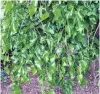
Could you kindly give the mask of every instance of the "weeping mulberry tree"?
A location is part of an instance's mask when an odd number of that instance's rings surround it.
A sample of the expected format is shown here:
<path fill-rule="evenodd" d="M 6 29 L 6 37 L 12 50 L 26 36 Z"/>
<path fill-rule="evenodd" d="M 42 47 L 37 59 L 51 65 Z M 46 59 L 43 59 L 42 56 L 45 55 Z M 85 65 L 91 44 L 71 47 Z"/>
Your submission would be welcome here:
<path fill-rule="evenodd" d="M 89 70 L 89 66 L 91 61 L 98 56 L 98 47 L 99 41 L 95 36 L 96 32 L 95 32 L 97 24 L 99 17 L 98 11 L 99 3 L 98 1 L 64 1 L 50 1 L 52 0 L 46 1 L 33 1 L 29 0 L 31 1 L 25 1 L 21 2 L 17 1 L 2 1 L 4 12 L 4 17 L 2 20 L 2 26 L 1 24 L 2 29 L 1 34 L 2 32 L 2 58 L 1 56 L 2 64 L 2 69 L 5 70 L 8 75 L 9 75 L 12 82 L 12 86 L 13 94 L 21 94 L 20 83 L 25 83 L 30 80 L 29 72 L 32 71 L 33 75 L 37 73 L 39 76 L 39 78 L 41 86 L 41 90 L 42 94 L 55 94 L 51 87 L 58 85 L 63 89 L 64 93 L 64 94 L 69 93 L 67 94 L 71 94 L 73 81 L 76 78 L 79 84 L 85 84 L 83 83 L 87 81 L 84 78 L 85 73 Z M 44 90 L 44 81 L 47 81 L 49 85 L 51 90 L 46 93 Z M 71 78 L 70 79 L 65 79 L 65 77 Z M 68 93 L 69 88 L 71 91 Z"/>

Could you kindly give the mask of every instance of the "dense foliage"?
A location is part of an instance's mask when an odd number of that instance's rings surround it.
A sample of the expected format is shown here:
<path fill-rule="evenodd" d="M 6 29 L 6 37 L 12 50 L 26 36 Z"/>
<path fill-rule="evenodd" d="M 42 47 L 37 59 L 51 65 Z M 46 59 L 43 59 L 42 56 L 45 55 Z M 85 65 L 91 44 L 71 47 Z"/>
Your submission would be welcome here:
<path fill-rule="evenodd" d="M 13 94 L 20 94 L 21 92 L 19 85 L 20 83 L 29 81 L 30 78 L 29 73 L 31 70 L 33 74 L 37 74 L 39 75 L 39 79 L 42 86 L 41 90 L 42 94 L 44 94 L 45 93 L 43 87 L 44 81 L 48 81 L 49 86 L 61 85 L 63 89 L 64 88 L 69 84 L 70 85 L 73 83 L 71 82 L 74 79 L 76 78 L 79 84 L 84 84 L 85 80 L 84 79 L 84 75 L 89 68 L 89 65 L 92 59 L 93 60 L 97 55 L 98 57 L 98 40 L 95 36 L 95 31 L 97 22 L 99 18 L 98 10 L 99 4 L 97 1 L 89 1 L 85 2 L 81 1 L 77 2 L 67 1 L 63 1 L 59 2 L 55 1 L 40 1 L 36 2 L 32 1 L 26 2 L 25 1 L 20 3 L 17 1 L 11 1 L 7 2 L 2 2 L 3 4 L 3 8 L 5 9 L 4 14 L 4 18 L 2 21 L 2 59 L 4 67 L 4 71 L 5 69 L 8 75 L 9 73 L 12 83 L 12 88 L 14 92 Z M 50 91 L 46 94 L 54 94 L 53 91 Z M 71 80 L 71 81 L 64 79 L 68 76 Z M 68 90 L 64 90 L 64 94 L 68 94 Z M 65 86 L 64 82 L 67 83 Z"/>

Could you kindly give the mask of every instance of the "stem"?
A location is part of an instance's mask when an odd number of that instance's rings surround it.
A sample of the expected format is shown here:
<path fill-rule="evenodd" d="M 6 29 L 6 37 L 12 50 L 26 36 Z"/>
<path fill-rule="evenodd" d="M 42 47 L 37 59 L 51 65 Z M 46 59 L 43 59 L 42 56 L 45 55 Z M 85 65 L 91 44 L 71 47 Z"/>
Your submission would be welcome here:
<path fill-rule="evenodd" d="M 91 48 L 93 47 L 94 39 L 96 34 L 99 27 L 99 23 L 93 36 L 93 38 Z"/>
<path fill-rule="evenodd" d="M 44 90 L 44 86 L 43 77 L 43 73 L 42 76 L 42 81 L 41 92 L 43 94 L 45 94 Z"/>
<path fill-rule="evenodd" d="M 90 44 L 89 46 L 90 39 L 89 41 L 90 36 L 88 31 L 87 29 L 87 33 L 88 41 L 88 48 L 87 49 L 89 53 L 89 48 Z"/>

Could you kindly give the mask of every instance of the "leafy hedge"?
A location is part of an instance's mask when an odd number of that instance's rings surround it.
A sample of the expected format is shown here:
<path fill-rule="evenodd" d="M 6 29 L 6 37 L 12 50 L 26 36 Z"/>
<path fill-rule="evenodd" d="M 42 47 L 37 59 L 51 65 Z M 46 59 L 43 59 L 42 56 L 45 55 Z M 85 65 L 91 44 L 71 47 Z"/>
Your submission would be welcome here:
<path fill-rule="evenodd" d="M 38 74 L 39 76 L 40 82 L 43 86 L 45 80 L 46 81 L 47 81 L 50 86 L 54 86 L 64 82 L 64 77 L 70 77 L 71 81 L 76 78 L 79 84 L 83 84 L 85 82 L 84 77 L 84 75 L 89 68 L 89 65 L 92 59 L 93 60 L 97 55 L 98 57 L 98 44 L 99 44 L 98 40 L 95 36 L 96 31 L 95 33 L 96 25 L 97 23 L 99 18 L 98 9 L 99 5 L 98 1 L 89 1 L 85 2 L 81 1 L 58 1 L 60 2 L 54 1 L 41 1 L 35 2 L 37 1 L 31 1 L 27 2 L 25 1 L 21 2 L 15 1 L 8 1 L 10 2 L 5 1 L 7 2 L 2 2 L 3 4 L 3 8 L 5 9 L 4 14 L 4 18 L 2 21 L 2 57 L 4 68 L 6 71 L 8 75 L 9 73 L 12 83 L 12 89 L 14 90 L 14 94 L 20 94 L 21 92 L 19 85 L 20 83 L 29 81 L 30 77 L 29 78 L 29 73 L 31 70 L 33 74 Z M 41 90 L 42 94 L 44 94 L 45 93 L 43 87 L 42 88 Z M 47 93 L 50 94 L 54 94 L 51 91 Z M 64 92 L 66 93 L 66 89 Z"/>

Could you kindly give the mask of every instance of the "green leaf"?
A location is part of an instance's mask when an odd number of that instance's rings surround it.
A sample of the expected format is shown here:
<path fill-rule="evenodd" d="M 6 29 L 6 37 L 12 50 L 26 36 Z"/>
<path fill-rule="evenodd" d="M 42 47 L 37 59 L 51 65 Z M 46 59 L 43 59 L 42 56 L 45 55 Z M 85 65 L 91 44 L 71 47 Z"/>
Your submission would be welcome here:
<path fill-rule="evenodd" d="M 51 39 L 47 39 L 48 47 L 49 45 L 50 52 L 52 52 L 54 44 L 54 42 L 53 38 L 49 38 Z"/>
<path fill-rule="evenodd" d="M 9 76 L 10 71 L 8 67 L 5 67 L 6 72 Z"/>
<path fill-rule="evenodd" d="M 80 75 L 77 75 L 78 83 L 81 84 L 83 79 L 83 75 L 82 74 L 78 74 Z"/>
<path fill-rule="evenodd" d="M 59 17 L 61 17 L 61 12 L 60 8 L 57 8 L 57 6 L 54 6 L 53 9 L 54 16 L 56 20 L 59 20 Z"/>
<path fill-rule="evenodd" d="M 42 36 L 40 39 L 40 43 L 45 43 L 46 39 L 46 36 Z"/>
<path fill-rule="evenodd" d="M 31 3 L 33 4 L 28 7 L 29 15 L 32 16 L 35 14 L 36 10 L 35 2 L 34 1 Z"/>
<path fill-rule="evenodd" d="M 49 29 L 48 31 L 50 34 L 54 34 L 54 30 L 53 29 Z"/>
<path fill-rule="evenodd" d="M 56 57 L 53 53 L 50 57 L 50 62 L 53 62 L 51 63 L 55 62 L 55 59 Z"/>
<path fill-rule="evenodd" d="M 69 10 L 72 10 L 74 8 L 74 4 L 75 3 L 71 2 L 67 4 L 69 5 L 67 6 Z"/>
<path fill-rule="evenodd" d="M 63 66 L 66 66 L 67 64 L 66 65 L 67 61 L 67 59 L 68 58 L 64 57 L 62 59 Z"/>
<path fill-rule="evenodd" d="M 84 71 L 82 72 L 86 71 L 86 70 L 88 66 L 88 65 L 87 61 L 83 60 L 79 61 L 79 64 L 80 62 L 82 69 L 81 67 L 81 71 Z"/>
<path fill-rule="evenodd" d="M 82 70 L 82 67 L 80 63 L 79 66 L 77 68 L 77 72 L 81 74 Z"/>
<path fill-rule="evenodd" d="M 49 0 L 49 6 L 51 4 L 52 0 Z"/>
<path fill-rule="evenodd" d="M 95 17 L 93 15 L 92 17 L 91 15 L 90 20 L 92 24 L 96 24 L 96 22 L 97 22 Z"/>
<path fill-rule="evenodd" d="M 48 81 L 52 81 L 52 73 L 47 73 L 48 77 Z"/>
<path fill-rule="evenodd" d="M 69 73 L 70 72 L 71 79 L 74 79 L 75 75 L 75 71 L 73 66 L 71 66 L 70 69 Z"/>
<path fill-rule="evenodd" d="M 41 20 L 42 21 L 48 18 L 49 17 L 49 13 L 47 12 L 46 12 L 42 15 Z"/>
<path fill-rule="evenodd" d="M 30 45 L 28 44 L 27 44 L 23 47 L 22 52 L 23 54 L 26 50 L 27 49 L 28 49 Z"/>
<path fill-rule="evenodd" d="M 35 75 L 37 72 L 36 68 L 33 66 L 32 65 L 31 70 L 33 75 Z"/>
<path fill-rule="evenodd" d="M 45 51 L 43 55 L 43 57 L 46 63 L 47 61 L 48 63 L 49 57 L 49 52 L 47 51 Z"/>
<path fill-rule="evenodd" d="M 41 69 L 41 63 L 43 63 L 39 60 L 35 60 L 35 64 L 37 67 L 37 68 Z"/>
<path fill-rule="evenodd" d="M 86 38 L 80 33 L 79 32 L 76 36 L 76 40 L 80 42 L 81 42 Z"/>
<path fill-rule="evenodd" d="M 12 89 L 13 91 L 12 90 L 13 94 L 22 94 L 21 88 L 19 87 L 20 86 L 15 84 L 17 83 L 13 83 Z"/>
<path fill-rule="evenodd" d="M 71 33 L 70 29 L 71 29 L 69 25 L 66 25 L 65 28 L 66 33 L 67 31 L 68 37 L 71 37 Z"/>
<path fill-rule="evenodd" d="M 83 79 L 81 83 L 81 86 L 87 85 L 88 84 L 88 80 L 87 79 Z"/>
<path fill-rule="evenodd" d="M 56 65 L 55 62 L 56 57 L 53 53 L 50 57 L 50 63 L 53 68 L 55 68 Z"/>
<path fill-rule="evenodd" d="M 30 79 L 29 74 L 25 73 L 21 75 L 20 79 L 22 83 L 27 83 Z"/>
<path fill-rule="evenodd" d="M 70 67 L 72 67 L 74 64 L 73 60 L 72 62 L 72 57 L 70 56 L 68 56 L 68 62 Z"/>
<path fill-rule="evenodd" d="M 76 50 L 79 50 L 81 48 L 81 44 L 77 43 L 79 44 L 76 44 Z"/>
<path fill-rule="evenodd" d="M 72 53 L 74 50 L 74 45 L 70 44 L 69 47 L 69 48 L 71 51 Z"/>
<path fill-rule="evenodd" d="M 70 80 L 66 79 L 61 83 L 62 90 L 63 88 L 63 93 L 66 94 L 73 94 L 73 83 L 71 79 Z"/>
<path fill-rule="evenodd" d="M 85 21 L 83 25 L 84 29 L 86 29 L 87 30 L 89 26 L 90 25 L 86 22 Z"/>
<path fill-rule="evenodd" d="M 55 90 L 51 90 L 47 92 L 45 93 L 47 94 L 55 94 L 54 91 Z"/>
<path fill-rule="evenodd" d="M 13 8 L 13 3 L 11 1 L 7 1 L 9 2 L 6 2 L 6 6 L 5 11 L 8 12 Z"/>

